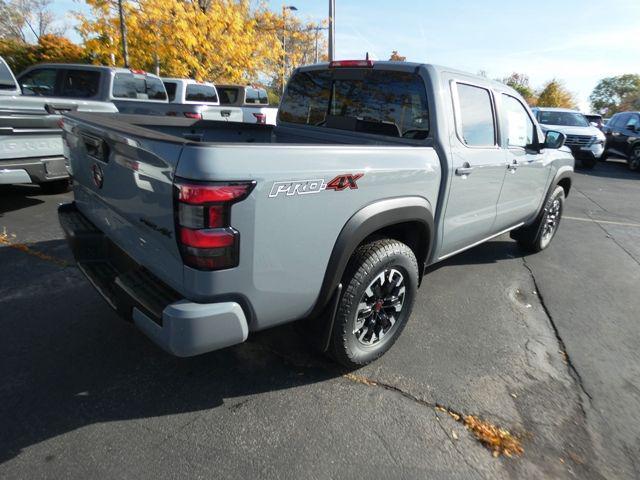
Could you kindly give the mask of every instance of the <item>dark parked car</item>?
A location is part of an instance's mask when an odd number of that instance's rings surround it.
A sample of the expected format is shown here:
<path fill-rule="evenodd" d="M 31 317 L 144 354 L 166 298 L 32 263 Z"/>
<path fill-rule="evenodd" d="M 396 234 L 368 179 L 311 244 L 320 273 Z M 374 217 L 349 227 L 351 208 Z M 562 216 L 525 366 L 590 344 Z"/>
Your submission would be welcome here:
<path fill-rule="evenodd" d="M 640 112 L 622 112 L 616 114 L 609 120 L 604 128 L 606 139 L 604 158 L 612 155 L 621 157 L 627 160 L 630 170 L 636 170 L 640 169 Z"/>

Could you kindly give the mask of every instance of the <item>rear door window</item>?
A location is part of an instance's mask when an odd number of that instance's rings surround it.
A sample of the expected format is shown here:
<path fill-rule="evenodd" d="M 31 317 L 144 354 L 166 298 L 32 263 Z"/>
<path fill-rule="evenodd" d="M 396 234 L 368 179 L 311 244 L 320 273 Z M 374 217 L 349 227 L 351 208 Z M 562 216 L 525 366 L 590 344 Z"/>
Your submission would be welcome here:
<path fill-rule="evenodd" d="M 100 72 L 93 70 L 66 70 L 60 95 L 64 97 L 75 98 L 91 98 L 96 96 L 99 90 Z"/>
<path fill-rule="evenodd" d="M 323 70 L 297 73 L 291 80 L 287 88 L 287 92 L 280 107 L 279 119 L 284 122 L 312 125 L 408 139 L 425 139 L 429 132 L 429 120 L 427 98 L 424 84 L 420 76 L 411 72 L 374 70 L 357 70 L 352 73 L 342 71 L 334 76 L 332 71 Z"/>
<path fill-rule="evenodd" d="M 117 73 L 114 77 L 112 91 L 113 98 L 135 99 L 142 100 L 167 100 L 167 94 L 164 85 L 160 79 L 151 76 L 126 73 Z"/>
<path fill-rule="evenodd" d="M 0 90 L 7 90 L 12 91 L 17 90 L 17 85 L 14 79 L 11 71 L 7 65 L 0 58 Z"/>
<path fill-rule="evenodd" d="M 221 105 L 227 105 L 236 104 L 239 94 L 239 88 L 235 87 L 217 87 L 217 89 Z"/>
<path fill-rule="evenodd" d="M 186 88 L 186 95 L 185 99 L 188 101 L 211 102 L 215 103 L 218 102 L 218 98 L 215 87 L 209 85 L 195 84 L 188 84 Z"/>
<path fill-rule="evenodd" d="M 54 69 L 36 69 L 21 77 L 20 82 L 23 94 L 31 96 L 55 96 L 56 88 L 56 80 L 58 76 L 58 70 Z"/>
<path fill-rule="evenodd" d="M 481 87 L 459 83 L 457 86 L 459 107 L 458 134 L 466 145 L 475 147 L 492 146 L 496 144 L 495 124 L 493 108 L 489 90 Z"/>

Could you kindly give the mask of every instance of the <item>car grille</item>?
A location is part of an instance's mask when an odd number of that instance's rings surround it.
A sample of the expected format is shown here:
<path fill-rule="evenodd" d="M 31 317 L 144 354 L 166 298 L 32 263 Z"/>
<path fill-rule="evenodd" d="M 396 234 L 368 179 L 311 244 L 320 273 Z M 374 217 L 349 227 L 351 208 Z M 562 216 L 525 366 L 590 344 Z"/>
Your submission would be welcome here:
<path fill-rule="evenodd" d="M 565 145 L 570 146 L 587 146 L 591 144 L 595 140 L 595 136 L 579 135 L 566 135 Z"/>

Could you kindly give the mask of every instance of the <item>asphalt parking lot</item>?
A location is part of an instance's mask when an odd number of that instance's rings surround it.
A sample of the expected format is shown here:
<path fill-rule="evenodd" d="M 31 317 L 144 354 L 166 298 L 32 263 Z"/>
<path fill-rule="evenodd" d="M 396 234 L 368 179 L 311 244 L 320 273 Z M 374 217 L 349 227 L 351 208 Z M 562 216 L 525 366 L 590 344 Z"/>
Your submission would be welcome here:
<path fill-rule="evenodd" d="M 288 326 L 255 335 L 244 344 L 187 360 L 167 356 L 111 310 L 74 266 L 57 222 L 56 205 L 70 199 L 72 194 L 45 196 L 34 186 L 0 187 L 0 314 L 2 330 L 0 337 L 0 478 L 554 478 L 640 478 L 640 176 L 611 161 L 590 172 L 578 171 L 557 238 L 548 250 L 526 257 L 506 235 L 432 268 L 419 293 L 412 319 L 394 348 L 379 361 L 357 372 L 345 373 L 309 349 L 300 328 Z M 524 450 L 520 457 L 493 456 L 454 415 L 474 415 L 520 436 Z"/>

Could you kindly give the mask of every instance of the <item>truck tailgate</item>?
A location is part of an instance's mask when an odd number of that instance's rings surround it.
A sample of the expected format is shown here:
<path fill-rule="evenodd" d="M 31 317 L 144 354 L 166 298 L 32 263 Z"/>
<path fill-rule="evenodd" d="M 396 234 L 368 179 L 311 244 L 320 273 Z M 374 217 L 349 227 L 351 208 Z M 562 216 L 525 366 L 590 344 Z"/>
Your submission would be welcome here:
<path fill-rule="evenodd" d="M 74 180 L 74 194 L 77 208 L 114 243 L 138 263 L 143 265 L 158 277 L 176 290 L 180 290 L 182 285 L 182 262 L 175 238 L 173 198 L 173 175 L 181 153 L 182 145 L 179 139 L 158 133 L 156 140 L 144 135 L 150 131 L 129 125 L 126 132 L 121 129 L 122 124 L 111 119 L 72 114 L 65 117 L 64 136 L 67 144 L 71 170 Z M 164 136 L 171 141 L 162 141 Z"/>
<path fill-rule="evenodd" d="M 202 116 L 203 120 L 223 121 L 234 122 L 243 122 L 243 112 L 240 108 L 228 107 L 208 106 L 202 110 Z"/>

